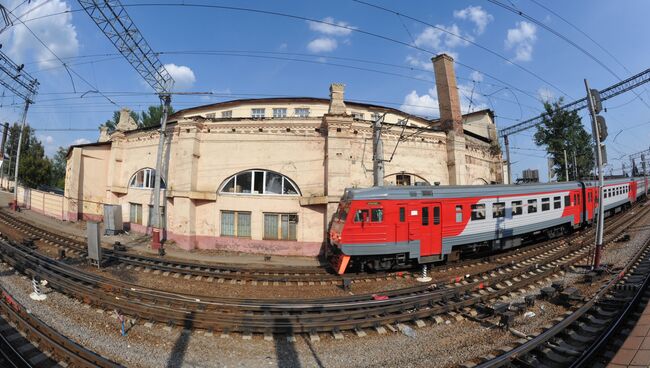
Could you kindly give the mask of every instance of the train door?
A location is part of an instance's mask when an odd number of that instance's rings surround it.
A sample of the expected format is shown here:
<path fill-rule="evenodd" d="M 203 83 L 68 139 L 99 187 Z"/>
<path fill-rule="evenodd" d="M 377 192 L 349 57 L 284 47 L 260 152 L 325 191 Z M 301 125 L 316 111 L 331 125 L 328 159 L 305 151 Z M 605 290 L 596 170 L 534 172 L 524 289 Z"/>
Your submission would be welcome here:
<path fill-rule="evenodd" d="M 420 229 L 419 233 L 420 237 L 420 256 L 423 257 L 440 254 L 442 245 L 442 222 L 441 207 L 440 203 L 426 203 L 421 205 L 419 218 L 420 222 Z"/>

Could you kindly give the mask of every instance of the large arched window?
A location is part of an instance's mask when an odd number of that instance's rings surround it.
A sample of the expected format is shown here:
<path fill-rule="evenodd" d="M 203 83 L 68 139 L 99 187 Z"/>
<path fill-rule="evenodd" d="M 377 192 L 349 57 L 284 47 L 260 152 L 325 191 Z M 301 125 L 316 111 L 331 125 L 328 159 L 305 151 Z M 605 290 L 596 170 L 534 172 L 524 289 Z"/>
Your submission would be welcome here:
<path fill-rule="evenodd" d="M 430 185 L 428 181 L 419 175 L 402 171 L 397 173 L 391 174 L 384 176 L 384 180 L 390 182 L 391 185 L 403 186 L 420 185 Z"/>
<path fill-rule="evenodd" d="M 144 168 L 135 173 L 131 178 L 129 182 L 129 187 L 132 188 L 149 189 L 153 189 L 155 181 L 155 170 L 151 168 Z M 161 188 L 165 188 L 165 184 L 163 179 L 161 177 Z"/>
<path fill-rule="evenodd" d="M 255 169 L 241 172 L 230 177 L 224 181 L 219 192 L 226 194 L 244 194 L 267 195 L 300 195 L 299 188 L 292 180 L 281 174 L 272 171 Z"/>

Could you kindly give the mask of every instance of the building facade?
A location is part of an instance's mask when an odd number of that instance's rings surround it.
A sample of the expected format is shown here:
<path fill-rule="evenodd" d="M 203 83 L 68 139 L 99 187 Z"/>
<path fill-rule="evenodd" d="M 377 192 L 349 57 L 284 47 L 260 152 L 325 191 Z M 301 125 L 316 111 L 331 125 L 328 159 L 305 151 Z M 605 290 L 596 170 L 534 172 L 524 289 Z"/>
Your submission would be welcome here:
<path fill-rule="evenodd" d="M 493 114 L 489 109 L 461 116 L 451 58 L 444 55 L 434 59 L 441 114 L 439 120 L 431 121 L 388 107 L 345 101 L 343 84 L 333 84 L 330 88 L 330 99 L 306 98 L 275 98 L 236 100 L 181 110 L 169 117 L 164 155 L 167 164 L 162 173 L 163 178 L 161 200 L 166 238 L 184 249 L 218 249 L 257 253 L 316 256 L 323 250 L 330 219 L 345 188 L 371 186 L 373 182 L 373 122 L 381 118 L 385 166 L 384 185 L 485 184 L 503 182 L 502 166 Z M 149 226 L 155 174 L 158 128 L 139 129 L 124 110 L 117 128 L 112 134 L 103 129 L 99 142 L 71 147 L 68 156 L 64 210 L 68 220 L 88 219 L 101 220 L 103 203 L 122 205 L 123 218 L 133 231 L 146 232 Z"/>

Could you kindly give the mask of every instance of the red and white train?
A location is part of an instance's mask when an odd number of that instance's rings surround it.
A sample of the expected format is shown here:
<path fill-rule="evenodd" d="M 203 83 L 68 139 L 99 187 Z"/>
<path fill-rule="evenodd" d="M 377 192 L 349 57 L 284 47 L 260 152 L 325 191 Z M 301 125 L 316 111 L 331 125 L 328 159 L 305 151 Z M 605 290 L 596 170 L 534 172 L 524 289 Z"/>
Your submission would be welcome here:
<path fill-rule="evenodd" d="M 335 270 L 341 275 L 349 268 L 376 270 L 385 270 L 412 263 L 424 264 L 458 259 L 462 254 L 483 250 L 500 250 L 518 246 L 527 241 L 542 237 L 554 238 L 593 223 L 599 203 L 597 181 L 575 181 L 549 184 L 470 186 L 402 186 L 347 189 L 341 200 L 329 231 L 330 251 Z M 621 211 L 648 193 L 648 178 L 629 178 L 606 180 L 603 195 L 604 210 L 606 215 Z"/>

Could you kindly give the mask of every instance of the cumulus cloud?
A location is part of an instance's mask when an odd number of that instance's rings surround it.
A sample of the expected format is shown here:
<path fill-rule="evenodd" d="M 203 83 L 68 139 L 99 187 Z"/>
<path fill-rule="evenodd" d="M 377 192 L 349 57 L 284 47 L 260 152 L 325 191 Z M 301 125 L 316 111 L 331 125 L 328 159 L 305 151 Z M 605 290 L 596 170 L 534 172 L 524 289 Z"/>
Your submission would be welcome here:
<path fill-rule="evenodd" d="M 356 27 L 352 26 L 348 23 L 343 21 L 336 21 L 331 17 L 325 17 L 322 21 L 326 23 L 315 22 L 313 21 L 307 21 L 311 30 L 324 34 L 332 36 L 346 36 L 350 34 Z"/>
<path fill-rule="evenodd" d="M 424 60 L 412 55 L 407 55 L 406 60 L 407 64 L 408 64 L 413 67 L 429 70 L 427 71 L 433 71 L 433 65 L 431 61 Z"/>
<path fill-rule="evenodd" d="M 477 71 L 472 71 L 470 74 L 470 79 L 471 79 L 476 82 L 480 82 L 484 80 L 483 74 Z"/>
<path fill-rule="evenodd" d="M 337 41 L 335 39 L 326 37 L 321 37 L 323 38 L 318 38 L 313 40 L 307 45 L 307 49 L 313 53 L 330 52 L 336 49 L 338 45 Z"/>
<path fill-rule="evenodd" d="M 508 29 L 505 44 L 506 50 L 514 49 L 515 53 L 514 61 L 528 61 L 532 60 L 533 47 L 537 38 L 536 33 L 537 29 L 535 25 L 524 21 L 516 22 L 516 27 L 512 29 Z"/>
<path fill-rule="evenodd" d="M 461 46 L 467 46 L 469 43 L 465 40 L 458 37 L 457 35 L 462 35 L 465 39 L 474 40 L 470 35 L 463 35 L 460 29 L 455 23 L 450 26 L 436 25 L 437 28 L 431 27 L 426 27 L 415 39 L 415 45 L 419 47 L 426 47 L 438 51 L 445 48 L 449 48 L 450 49 Z"/>
<path fill-rule="evenodd" d="M 171 63 L 172 64 L 165 64 L 164 66 L 170 74 L 175 81 L 174 88 L 176 90 L 180 90 L 187 89 L 192 87 L 196 80 L 195 75 L 191 68 L 184 66 L 179 66 L 175 64 Z"/>
<path fill-rule="evenodd" d="M 79 138 L 75 140 L 74 140 L 72 144 L 73 145 L 78 145 L 91 143 L 91 141 L 85 138 Z"/>
<path fill-rule="evenodd" d="M 494 20 L 493 16 L 486 11 L 480 6 L 470 6 L 464 9 L 455 11 L 453 12 L 454 17 L 459 19 L 468 20 L 472 22 L 476 25 L 475 32 L 477 34 L 482 34 L 489 23 Z"/>
<path fill-rule="evenodd" d="M 54 142 L 54 138 L 52 136 L 48 135 L 47 136 L 43 135 L 39 135 L 38 137 L 40 141 L 47 145 L 49 145 L 53 143 Z"/>
<path fill-rule="evenodd" d="M 429 89 L 427 93 L 420 95 L 414 90 L 405 96 L 403 103 L 400 107 L 401 110 L 414 115 L 426 117 L 439 117 L 439 108 L 436 90 L 434 89 Z"/>
<path fill-rule="evenodd" d="M 547 102 L 553 100 L 555 96 L 554 96 L 553 92 L 548 89 L 549 88 L 542 87 L 540 88 L 539 88 L 537 92 L 540 100 L 543 102 Z"/>
<path fill-rule="evenodd" d="M 77 32 L 72 22 L 72 16 L 70 12 L 70 6 L 63 0 L 42 1 L 33 1 L 19 8 L 21 14 L 26 13 L 21 21 L 27 22 L 31 30 L 55 53 L 62 58 L 78 56 L 79 42 L 77 38 Z M 5 31 L 0 41 L 9 46 L 8 51 L 9 55 L 20 62 L 30 59 L 35 59 L 41 69 L 48 68 L 59 65 L 53 54 L 41 45 L 38 41 L 23 24 L 17 22 L 14 26 Z M 6 8 L 13 8 L 23 2 L 16 0 L 10 3 Z M 54 16 L 42 17 L 50 14 L 59 14 Z"/>

